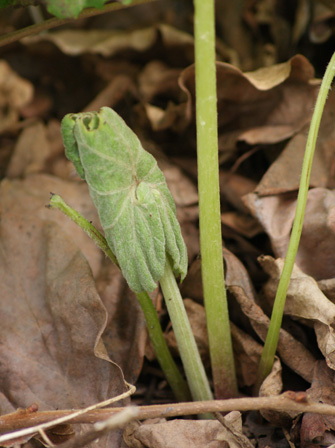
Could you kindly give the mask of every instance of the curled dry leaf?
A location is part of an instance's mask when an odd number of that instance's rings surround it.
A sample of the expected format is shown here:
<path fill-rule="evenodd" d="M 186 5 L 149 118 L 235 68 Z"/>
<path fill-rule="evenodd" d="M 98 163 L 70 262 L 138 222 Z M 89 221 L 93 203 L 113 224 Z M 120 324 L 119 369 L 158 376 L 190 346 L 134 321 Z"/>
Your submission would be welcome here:
<path fill-rule="evenodd" d="M 292 317 L 301 319 L 313 326 L 317 337 L 318 346 L 325 357 L 329 367 L 335 370 L 335 336 L 334 332 L 335 312 L 335 306 L 321 291 L 313 278 L 305 274 L 296 266 L 294 266 L 289 285 L 284 312 Z M 283 266 L 284 261 L 280 259 L 275 260 L 271 257 L 268 256 L 260 258 L 260 262 L 263 268 L 269 275 L 270 279 L 265 286 L 264 289 L 269 301 L 273 301 Z"/>
<path fill-rule="evenodd" d="M 249 144 L 267 144 L 280 142 L 292 136 L 310 121 L 318 87 L 314 81 L 314 69 L 305 57 L 298 55 L 291 58 L 288 62 L 260 69 L 253 72 L 243 73 L 237 68 L 229 64 L 217 62 L 218 106 L 218 117 L 220 144 L 225 150 L 230 151 L 234 148 L 237 141 L 244 141 Z M 188 95 L 188 112 L 191 120 L 190 110 L 194 111 L 195 91 L 194 66 L 190 66 L 182 72 L 179 82 L 182 88 Z"/>

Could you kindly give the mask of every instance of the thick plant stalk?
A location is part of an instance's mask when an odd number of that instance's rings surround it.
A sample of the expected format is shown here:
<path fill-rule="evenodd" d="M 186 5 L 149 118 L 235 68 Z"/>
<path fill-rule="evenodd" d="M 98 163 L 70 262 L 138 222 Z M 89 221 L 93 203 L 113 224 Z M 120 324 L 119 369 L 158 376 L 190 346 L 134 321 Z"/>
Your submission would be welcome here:
<path fill-rule="evenodd" d="M 288 248 L 274 303 L 270 324 L 262 354 L 258 371 L 255 389 L 258 390 L 262 382 L 271 371 L 277 346 L 286 299 L 287 292 L 300 240 L 305 212 L 313 158 L 315 150 L 316 142 L 324 107 L 331 84 L 335 74 L 335 52 L 328 66 L 323 79 L 318 96 L 311 123 L 307 140 L 303 163 L 295 216 Z"/>
<path fill-rule="evenodd" d="M 157 359 L 175 396 L 178 401 L 189 401 L 191 397 L 188 387 L 173 359 L 166 343 L 155 308 L 149 296 L 146 292 L 136 294 L 144 314 L 150 339 L 151 339 Z M 117 261 L 106 240 L 102 234 L 88 221 L 78 212 L 65 203 L 59 195 L 52 195 L 50 202 L 50 206 L 59 210 L 65 214 L 77 224 L 98 246 L 118 267 Z"/>
<path fill-rule="evenodd" d="M 198 176 L 200 231 L 200 242 L 202 265 L 202 277 L 210 353 L 216 398 L 227 398 L 237 395 L 237 386 L 231 339 L 226 292 L 225 288 L 223 268 L 219 183 L 216 82 L 214 0 L 194 0 L 195 13 L 194 18 L 195 49 L 196 93 L 197 153 L 198 157 Z"/>
<path fill-rule="evenodd" d="M 167 256 L 166 266 L 163 277 L 160 280 L 160 284 L 164 297 L 167 309 L 169 314 L 186 375 L 193 399 L 196 401 L 205 401 L 213 399 L 211 391 L 203 364 L 197 347 L 179 289 L 168 258 Z"/>

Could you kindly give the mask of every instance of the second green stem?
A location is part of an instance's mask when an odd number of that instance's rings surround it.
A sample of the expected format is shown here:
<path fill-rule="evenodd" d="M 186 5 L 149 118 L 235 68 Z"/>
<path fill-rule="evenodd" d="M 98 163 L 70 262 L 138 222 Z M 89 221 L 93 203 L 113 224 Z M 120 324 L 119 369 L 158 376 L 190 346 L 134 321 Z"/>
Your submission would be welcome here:
<path fill-rule="evenodd" d="M 167 309 L 169 314 L 179 350 L 192 396 L 195 401 L 204 401 L 213 399 L 211 391 L 203 364 L 201 359 L 184 305 L 179 289 L 169 261 L 167 258 L 164 275 L 160 280 L 160 284 L 164 297 Z"/>

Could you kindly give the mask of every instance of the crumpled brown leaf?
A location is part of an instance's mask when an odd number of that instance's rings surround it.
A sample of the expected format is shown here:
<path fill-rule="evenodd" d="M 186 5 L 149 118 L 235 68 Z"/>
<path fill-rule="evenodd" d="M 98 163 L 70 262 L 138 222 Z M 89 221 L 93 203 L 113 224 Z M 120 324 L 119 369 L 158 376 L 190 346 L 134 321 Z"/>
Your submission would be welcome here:
<path fill-rule="evenodd" d="M 240 412 L 234 411 L 225 416 L 224 420 L 232 431 L 229 430 L 218 421 L 204 420 L 175 420 L 167 421 L 160 419 L 147 421 L 142 424 L 136 423 L 129 424 L 124 433 L 124 440 L 129 448 L 190 448 L 203 448 L 204 446 L 212 448 L 250 448 L 252 445 L 248 439 L 242 434 L 242 422 Z"/>
<path fill-rule="evenodd" d="M 321 291 L 313 278 L 304 274 L 296 265 L 292 272 L 286 300 L 284 313 L 289 315 L 295 318 L 299 318 L 313 326 L 316 334 L 319 348 L 325 357 L 329 367 L 335 370 L 335 336 L 334 332 L 335 312 L 335 306 Z M 264 288 L 265 293 L 269 301 L 273 302 L 284 262 L 281 258 L 276 260 L 269 256 L 264 256 L 259 260 L 263 268 L 270 277 Z"/>

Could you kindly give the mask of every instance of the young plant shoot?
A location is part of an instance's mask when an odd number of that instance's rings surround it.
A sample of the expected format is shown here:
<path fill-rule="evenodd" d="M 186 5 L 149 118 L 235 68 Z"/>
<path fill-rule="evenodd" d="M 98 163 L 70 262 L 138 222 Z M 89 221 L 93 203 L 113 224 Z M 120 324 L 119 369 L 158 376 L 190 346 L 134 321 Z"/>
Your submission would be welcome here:
<path fill-rule="evenodd" d="M 163 174 L 158 167 L 155 159 L 143 149 L 137 137 L 116 112 L 104 106 L 99 112 L 91 112 L 66 115 L 62 122 L 62 133 L 67 157 L 72 161 L 80 177 L 86 180 L 91 197 L 98 211 L 108 245 L 115 256 L 121 270 L 131 289 L 138 294 L 154 290 L 157 286 L 157 281 L 161 282 L 162 291 L 169 308 L 177 300 L 179 312 L 170 316 L 193 400 L 210 400 L 212 396 L 207 377 L 199 355 L 180 294 L 173 293 L 171 287 L 165 288 L 166 283 L 170 286 L 172 277 L 175 284 L 175 291 L 179 290 L 174 276 L 185 277 L 187 270 L 187 251 L 176 216 L 176 208 Z M 183 351 L 185 334 L 191 343 Z"/>

